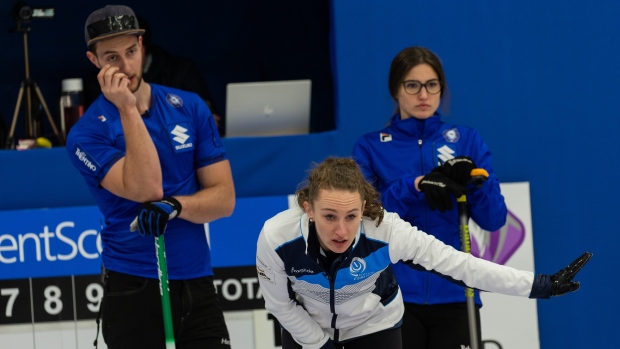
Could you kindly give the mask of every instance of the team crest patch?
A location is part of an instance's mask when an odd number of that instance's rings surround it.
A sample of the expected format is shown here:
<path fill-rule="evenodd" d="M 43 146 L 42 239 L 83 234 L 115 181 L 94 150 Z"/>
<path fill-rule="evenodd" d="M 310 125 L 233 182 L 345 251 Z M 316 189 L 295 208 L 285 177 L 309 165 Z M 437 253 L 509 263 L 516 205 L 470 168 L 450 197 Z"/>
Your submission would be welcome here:
<path fill-rule="evenodd" d="M 349 269 L 352 276 L 357 276 L 365 271 L 366 267 L 366 262 L 362 259 L 363 258 L 355 257 L 352 261 Z"/>
<path fill-rule="evenodd" d="M 388 133 L 380 133 L 380 141 L 383 142 L 387 142 L 392 141 L 392 135 Z"/>
<path fill-rule="evenodd" d="M 168 104 L 175 108 L 179 108 L 180 107 L 183 105 L 183 100 L 178 96 L 174 94 L 169 93 L 166 97 L 166 102 L 167 100 Z"/>
<path fill-rule="evenodd" d="M 457 129 L 455 128 L 451 128 L 453 129 L 445 130 L 443 133 L 444 139 L 449 142 L 452 143 L 454 143 L 458 141 L 460 137 L 460 135 Z"/>
<path fill-rule="evenodd" d="M 359 257 L 355 257 L 352 261 L 349 268 L 349 271 L 354 280 L 362 280 L 367 278 L 373 274 L 372 272 L 366 271 L 367 266 L 365 260 Z"/>

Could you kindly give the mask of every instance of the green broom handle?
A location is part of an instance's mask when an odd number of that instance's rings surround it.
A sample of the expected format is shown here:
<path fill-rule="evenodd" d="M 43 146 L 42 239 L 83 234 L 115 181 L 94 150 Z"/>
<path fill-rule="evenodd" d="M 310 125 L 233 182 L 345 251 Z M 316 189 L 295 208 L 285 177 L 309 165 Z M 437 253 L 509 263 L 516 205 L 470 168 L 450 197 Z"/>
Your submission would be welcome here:
<path fill-rule="evenodd" d="M 175 349 L 176 347 L 174 335 L 170 298 L 168 277 L 164 236 L 155 237 L 155 243 L 157 254 L 157 259 L 160 291 L 162 306 L 163 316 L 165 335 L 166 349 Z"/>

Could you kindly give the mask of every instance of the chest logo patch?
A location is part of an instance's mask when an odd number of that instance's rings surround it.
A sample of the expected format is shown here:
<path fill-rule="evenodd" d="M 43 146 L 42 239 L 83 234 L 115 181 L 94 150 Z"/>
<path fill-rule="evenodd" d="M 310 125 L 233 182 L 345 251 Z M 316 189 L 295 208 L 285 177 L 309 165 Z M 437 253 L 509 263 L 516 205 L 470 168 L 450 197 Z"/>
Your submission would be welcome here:
<path fill-rule="evenodd" d="M 383 142 L 388 142 L 392 141 L 392 135 L 388 133 L 380 133 L 380 141 Z"/>
<path fill-rule="evenodd" d="M 172 136 L 172 144 L 176 152 L 179 152 L 191 150 L 193 148 L 193 144 L 191 141 L 191 136 L 187 127 L 178 124 L 176 125 L 168 127 L 169 131 Z"/>
<path fill-rule="evenodd" d="M 460 137 L 460 134 L 456 128 L 451 128 L 453 129 L 446 130 L 443 132 L 443 136 L 446 141 L 452 143 L 454 143 L 458 141 Z"/>
<path fill-rule="evenodd" d="M 190 138 L 187 134 L 187 129 L 181 126 L 177 125 L 176 125 L 174 129 L 170 133 L 175 136 L 173 140 L 179 143 L 183 144 Z"/>
<path fill-rule="evenodd" d="M 450 148 L 447 144 L 437 149 L 438 162 L 438 166 L 442 165 L 445 162 L 454 158 L 455 150 Z"/>
<path fill-rule="evenodd" d="M 169 93 L 171 94 L 167 94 L 166 99 L 166 100 L 168 103 L 170 105 L 175 108 L 178 108 L 182 106 L 183 105 L 183 101 L 179 96 Z"/>
<path fill-rule="evenodd" d="M 362 259 L 363 258 L 355 257 L 351 263 L 350 267 L 349 268 L 351 275 L 356 276 L 357 276 L 363 273 L 366 269 L 366 262 Z"/>

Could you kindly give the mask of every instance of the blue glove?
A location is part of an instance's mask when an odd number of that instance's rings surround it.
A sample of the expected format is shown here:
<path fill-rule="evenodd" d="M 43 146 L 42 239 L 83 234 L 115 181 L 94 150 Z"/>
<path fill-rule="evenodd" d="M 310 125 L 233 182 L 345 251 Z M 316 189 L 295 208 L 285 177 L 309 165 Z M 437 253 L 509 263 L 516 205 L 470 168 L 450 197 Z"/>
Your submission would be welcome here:
<path fill-rule="evenodd" d="M 143 204 L 138 215 L 130 225 L 130 231 L 134 232 L 138 229 L 141 236 L 150 235 L 157 237 L 164 234 L 168 221 L 176 217 L 181 213 L 182 207 L 180 203 L 173 197 L 167 197 L 159 201 L 155 201 L 147 202 Z"/>

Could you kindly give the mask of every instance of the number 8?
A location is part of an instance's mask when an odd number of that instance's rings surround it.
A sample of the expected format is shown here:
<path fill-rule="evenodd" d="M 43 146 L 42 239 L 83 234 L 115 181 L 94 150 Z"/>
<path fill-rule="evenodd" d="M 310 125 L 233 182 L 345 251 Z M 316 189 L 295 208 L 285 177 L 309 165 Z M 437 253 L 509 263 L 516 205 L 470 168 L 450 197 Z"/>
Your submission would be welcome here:
<path fill-rule="evenodd" d="M 55 315 L 60 314 L 63 308 L 63 304 L 60 298 L 62 293 L 59 287 L 51 285 L 45 288 L 44 293 L 46 300 L 44 306 L 45 311 L 51 315 Z"/>

